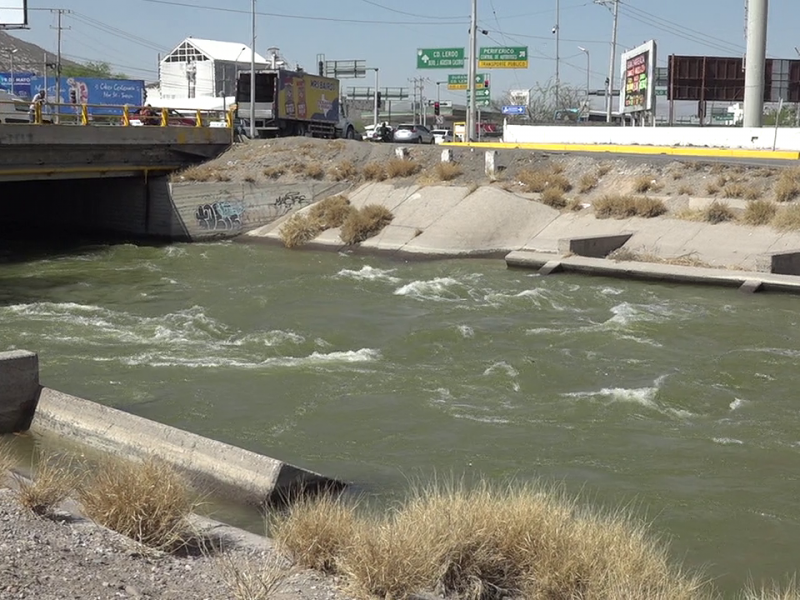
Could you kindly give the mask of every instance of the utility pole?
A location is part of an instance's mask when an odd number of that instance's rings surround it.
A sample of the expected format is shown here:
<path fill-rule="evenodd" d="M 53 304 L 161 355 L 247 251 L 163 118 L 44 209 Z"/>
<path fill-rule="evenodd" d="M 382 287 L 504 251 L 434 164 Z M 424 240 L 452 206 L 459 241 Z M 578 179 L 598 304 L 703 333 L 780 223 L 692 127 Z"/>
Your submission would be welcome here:
<path fill-rule="evenodd" d="M 57 26 L 50 28 L 57 29 L 57 52 L 56 75 L 56 111 L 55 120 L 57 124 L 59 120 L 61 99 L 61 85 L 62 63 L 62 31 L 71 28 L 62 26 L 62 19 L 64 14 L 71 14 L 72 10 L 62 9 L 51 9 L 51 13 L 57 13 Z"/>
<path fill-rule="evenodd" d="M 577 48 L 582 52 L 586 54 L 587 61 L 586 74 L 586 96 L 587 110 L 588 108 L 589 101 L 590 81 L 590 69 L 591 71 L 590 62 L 590 53 L 588 49 L 580 46 Z"/>
<path fill-rule="evenodd" d="M 374 85 L 375 85 L 373 110 L 374 124 L 374 128 L 377 129 L 378 122 L 379 118 L 379 102 L 378 98 L 379 88 L 379 68 L 370 68 L 375 71 L 375 80 Z"/>
<path fill-rule="evenodd" d="M 467 117 L 465 141 L 472 141 L 476 131 L 476 84 L 477 50 L 477 0 L 472 0 L 471 24 L 470 29 L 470 46 L 468 72 L 469 92 L 468 94 L 469 104 L 467 111 Z"/>
<path fill-rule="evenodd" d="M 555 35 L 556 50 L 555 57 L 555 97 L 556 103 L 555 107 L 557 111 L 560 107 L 560 0 L 556 0 L 556 22 L 553 31 Z"/>
<path fill-rule="evenodd" d="M 749 0 L 747 15 L 747 49 L 745 75 L 744 110 L 744 127 L 761 127 L 763 123 L 763 102 L 765 79 L 765 69 L 767 38 L 768 8 L 768 0 Z"/>
<path fill-rule="evenodd" d="M 250 123 L 250 140 L 255 139 L 256 135 L 255 122 L 256 110 L 255 112 L 256 92 L 255 94 L 256 86 L 255 57 L 256 47 L 256 0 L 252 0 L 251 13 L 252 42 L 251 49 L 250 97 L 250 113 L 249 117 Z"/>

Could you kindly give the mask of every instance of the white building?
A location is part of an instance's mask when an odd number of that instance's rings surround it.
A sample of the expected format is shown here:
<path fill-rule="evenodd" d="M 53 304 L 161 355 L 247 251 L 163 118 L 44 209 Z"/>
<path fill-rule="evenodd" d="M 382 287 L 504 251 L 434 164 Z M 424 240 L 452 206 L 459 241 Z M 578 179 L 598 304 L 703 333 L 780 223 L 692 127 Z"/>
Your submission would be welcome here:
<path fill-rule="evenodd" d="M 164 99 L 233 96 L 235 92 L 235 84 L 238 71 L 251 69 L 251 50 L 246 44 L 199 39 L 188 37 L 160 61 L 160 97 Z M 255 59 L 257 70 L 267 68 L 267 61 L 256 52 Z"/>

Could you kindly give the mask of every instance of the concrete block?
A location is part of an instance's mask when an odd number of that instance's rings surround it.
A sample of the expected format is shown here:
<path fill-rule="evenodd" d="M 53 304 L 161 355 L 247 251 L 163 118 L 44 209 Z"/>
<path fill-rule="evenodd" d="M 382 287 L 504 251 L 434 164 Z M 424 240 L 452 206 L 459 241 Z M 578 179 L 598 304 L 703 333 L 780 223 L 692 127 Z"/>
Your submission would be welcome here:
<path fill-rule="evenodd" d="M 540 275 L 548 275 L 558 273 L 564 270 L 561 261 L 553 260 L 548 262 L 543 266 L 538 271 Z"/>
<path fill-rule="evenodd" d="M 585 257 L 602 258 L 621 247 L 632 237 L 633 233 L 627 232 L 610 235 L 604 235 L 559 239 L 558 244 L 558 250 L 563 254 L 572 254 Z"/>
<path fill-rule="evenodd" d="M 494 177 L 497 171 L 497 160 L 498 152 L 495 150 L 490 150 L 485 152 L 485 174 L 489 177 Z"/>
<path fill-rule="evenodd" d="M 396 158 L 403 160 L 407 159 L 409 155 L 409 149 L 406 147 L 397 147 L 395 150 L 395 154 Z"/>
<path fill-rule="evenodd" d="M 29 430 L 40 392 L 39 378 L 38 354 L 22 350 L 13 351 L 0 353 L 0 434 Z"/>
<path fill-rule="evenodd" d="M 68 395 L 48 388 L 42 388 L 32 427 L 33 433 L 60 436 L 105 452 L 125 458 L 143 458 L 154 454 L 189 475 L 202 489 L 257 506 L 275 503 L 303 492 L 329 488 L 340 489 L 344 487 L 343 483 L 283 462 L 96 403 Z"/>
<path fill-rule="evenodd" d="M 762 291 L 763 287 L 763 282 L 759 280 L 747 280 L 739 287 L 739 291 L 746 293 L 756 293 Z"/>
<path fill-rule="evenodd" d="M 756 270 L 760 272 L 788 275 L 800 275 L 800 251 L 785 251 L 765 254 L 756 257 Z"/>
<path fill-rule="evenodd" d="M 449 163 L 454 161 L 454 154 L 452 149 L 444 149 L 441 154 L 441 162 L 445 163 Z"/>

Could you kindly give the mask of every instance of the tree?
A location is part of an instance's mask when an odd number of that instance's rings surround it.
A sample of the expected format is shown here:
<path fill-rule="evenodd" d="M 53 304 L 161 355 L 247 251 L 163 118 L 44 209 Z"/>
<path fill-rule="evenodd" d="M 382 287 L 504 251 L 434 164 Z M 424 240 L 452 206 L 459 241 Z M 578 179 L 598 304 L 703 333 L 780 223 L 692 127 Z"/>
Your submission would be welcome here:
<path fill-rule="evenodd" d="M 62 77 L 80 77 L 104 79 L 128 79 L 124 73 L 114 73 L 111 67 L 108 63 L 101 61 L 89 61 L 80 65 L 67 65 L 62 67 Z"/>
<path fill-rule="evenodd" d="M 528 110 L 526 120 L 543 123 L 554 122 L 557 110 L 570 109 L 576 110 L 576 117 L 586 105 L 585 91 L 562 83 L 556 88 L 554 80 L 549 80 L 543 84 L 538 82 L 529 90 Z M 500 106 L 512 104 L 510 92 L 506 92 L 499 103 L 494 101 L 494 108 L 500 110 Z"/>

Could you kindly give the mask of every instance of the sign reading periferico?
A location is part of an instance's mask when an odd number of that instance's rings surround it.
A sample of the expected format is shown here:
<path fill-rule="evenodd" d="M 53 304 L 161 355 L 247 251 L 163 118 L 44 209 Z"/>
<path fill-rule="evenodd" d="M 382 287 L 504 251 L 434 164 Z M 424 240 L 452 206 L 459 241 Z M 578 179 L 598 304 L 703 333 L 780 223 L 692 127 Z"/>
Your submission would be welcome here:
<path fill-rule="evenodd" d="M 443 68 L 456 69 L 465 67 L 465 48 L 422 48 L 417 50 L 417 69 L 424 69 Z"/>
<path fill-rule="evenodd" d="M 528 59 L 528 47 L 481 47 L 478 58 L 479 68 L 528 68 L 529 64 Z"/>

